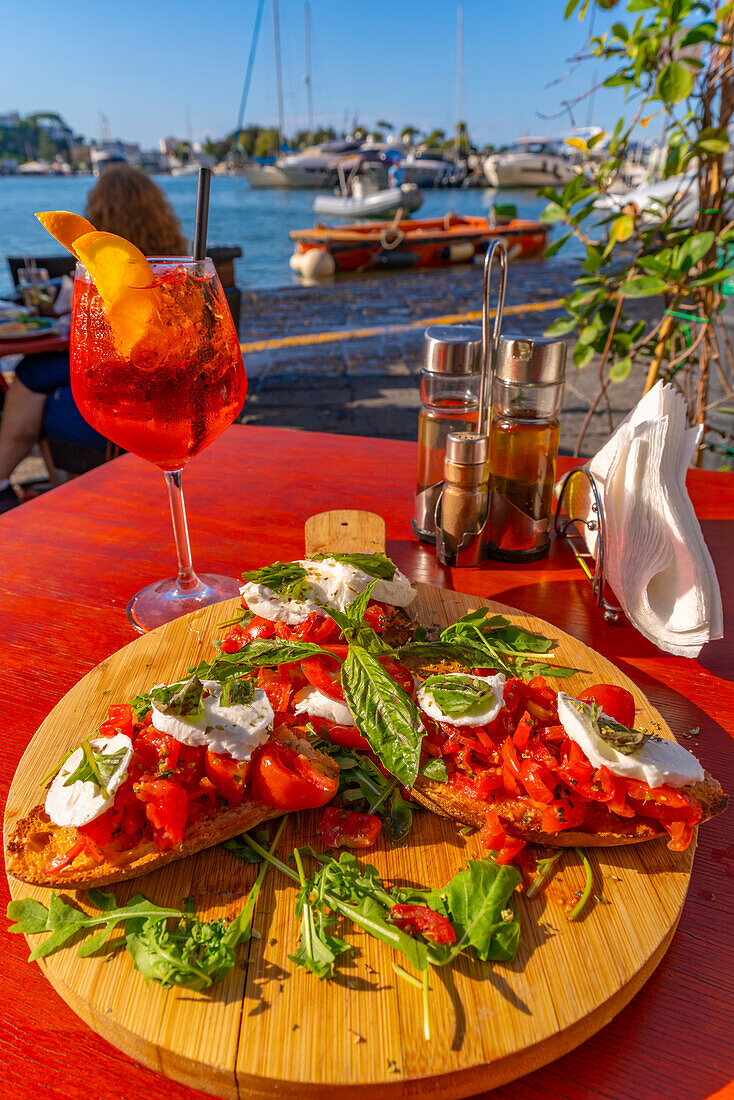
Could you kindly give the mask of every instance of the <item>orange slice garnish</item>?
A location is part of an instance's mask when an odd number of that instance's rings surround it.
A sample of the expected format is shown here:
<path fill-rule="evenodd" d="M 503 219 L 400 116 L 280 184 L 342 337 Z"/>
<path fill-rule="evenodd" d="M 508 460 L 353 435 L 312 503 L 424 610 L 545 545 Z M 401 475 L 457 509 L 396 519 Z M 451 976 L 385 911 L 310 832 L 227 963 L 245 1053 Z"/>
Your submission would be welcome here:
<path fill-rule="evenodd" d="M 61 243 L 66 249 L 79 258 L 73 246 L 77 238 L 94 231 L 94 226 L 85 218 L 77 214 L 65 211 L 48 211 L 40 212 L 35 215 L 47 231 Z"/>
<path fill-rule="evenodd" d="M 127 356 L 135 343 L 140 339 L 156 307 L 155 279 L 151 268 L 142 252 L 128 240 L 114 234 L 92 231 L 74 240 L 74 246 L 78 257 L 86 267 L 102 299 L 108 319 L 112 328 L 117 348 L 123 356 Z"/>

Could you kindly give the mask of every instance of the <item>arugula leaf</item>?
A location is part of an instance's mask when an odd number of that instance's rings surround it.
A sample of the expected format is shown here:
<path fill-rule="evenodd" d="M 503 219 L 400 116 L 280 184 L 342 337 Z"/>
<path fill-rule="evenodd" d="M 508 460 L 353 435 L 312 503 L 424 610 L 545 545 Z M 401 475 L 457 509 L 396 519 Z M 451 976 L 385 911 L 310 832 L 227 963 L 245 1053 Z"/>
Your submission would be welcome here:
<path fill-rule="evenodd" d="M 433 675 L 423 682 L 423 688 L 432 694 L 438 706 L 444 713 L 453 718 L 476 714 L 495 700 L 494 688 L 491 684 L 471 676 L 451 675 Z"/>
<path fill-rule="evenodd" d="M 383 821 L 383 830 L 393 845 L 401 844 L 407 837 L 412 829 L 413 811 L 411 805 L 402 798 L 400 791 L 396 785 L 389 798 L 389 811 Z"/>
<path fill-rule="evenodd" d="M 305 599 L 302 582 L 307 578 L 307 570 L 296 562 L 276 562 L 259 569 L 245 572 L 241 575 L 245 581 L 253 584 L 260 585 L 278 594 L 284 599 Z"/>
<path fill-rule="evenodd" d="M 640 731 L 628 728 L 603 713 L 601 707 L 594 703 L 588 704 L 573 699 L 569 702 L 578 710 L 589 714 L 600 738 L 614 749 L 624 755 L 633 755 L 644 742 L 646 735 Z"/>
<path fill-rule="evenodd" d="M 314 554 L 310 560 L 319 561 L 327 559 L 332 559 L 352 566 L 371 576 L 379 579 L 390 580 L 394 578 L 397 568 L 393 562 L 385 555 L 379 552 L 372 553 L 355 553 L 351 554 L 329 553 Z"/>
<path fill-rule="evenodd" d="M 195 672 L 188 680 L 170 685 L 163 685 L 152 689 L 150 695 L 153 707 L 162 714 L 180 717 L 195 717 L 203 713 L 203 684 Z"/>
<path fill-rule="evenodd" d="M 97 786 L 106 798 L 108 795 L 108 784 L 124 759 L 127 751 L 124 747 L 112 753 L 99 752 L 91 746 L 89 737 L 80 744 L 84 754 L 79 764 L 64 781 L 63 786 L 67 787 L 77 782 L 90 782 Z"/>
<path fill-rule="evenodd" d="M 14 933 L 30 935 L 49 930 L 47 922 L 48 916 L 48 909 L 39 902 L 30 898 L 12 900 L 7 907 L 7 918 L 15 922 L 9 926 L 8 931 Z"/>
<path fill-rule="evenodd" d="M 311 894 L 316 884 L 306 879 L 299 850 L 297 847 L 293 853 L 297 868 L 301 886 L 296 903 L 296 912 L 301 921 L 300 940 L 300 947 L 294 954 L 288 956 L 298 967 L 307 969 L 321 980 L 333 976 L 334 964 L 338 955 L 350 949 L 350 945 L 327 932 L 328 923 L 323 913 L 323 904 L 325 900 L 325 891 L 322 884 L 320 891 L 322 905 L 320 913 L 320 927 L 317 929 L 311 902 Z"/>
<path fill-rule="evenodd" d="M 412 787 L 418 772 L 421 746 L 425 732 L 418 709 L 410 696 L 385 671 L 379 661 L 362 647 L 350 644 L 341 675 L 341 680 L 346 702 L 353 714 L 357 725 L 386 769 L 407 788 Z"/>
<path fill-rule="evenodd" d="M 130 705 L 135 713 L 137 719 L 140 723 L 145 719 L 152 708 L 150 693 L 144 692 L 139 694 L 131 701 Z"/>
<path fill-rule="evenodd" d="M 262 862 L 262 857 L 255 852 L 247 842 L 246 835 L 238 835 L 224 842 L 222 846 L 238 859 L 244 862 L 257 864 Z M 267 829 L 262 828 L 251 831 L 249 835 L 253 837 L 260 845 L 266 846 L 269 841 L 269 835 Z"/>
<path fill-rule="evenodd" d="M 253 698 L 256 685 L 254 679 L 250 678 L 237 679 L 233 677 L 224 682 L 219 700 L 219 705 L 223 707 L 238 705 L 247 705 L 251 703 Z"/>
<path fill-rule="evenodd" d="M 569 678 L 581 670 L 566 666 L 552 665 L 542 662 L 529 662 L 519 657 L 515 663 L 516 675 L 525 680 L 529 680 L 537 676 L 541 676 L 555 678 Z"/>
<path fill-rule="evenodd" d="M 448 773 L 445 761 L 442 757 L 430 757 L 419 770 L 421 774 L 432 780 L 445 783 L 448 779 Z"/>

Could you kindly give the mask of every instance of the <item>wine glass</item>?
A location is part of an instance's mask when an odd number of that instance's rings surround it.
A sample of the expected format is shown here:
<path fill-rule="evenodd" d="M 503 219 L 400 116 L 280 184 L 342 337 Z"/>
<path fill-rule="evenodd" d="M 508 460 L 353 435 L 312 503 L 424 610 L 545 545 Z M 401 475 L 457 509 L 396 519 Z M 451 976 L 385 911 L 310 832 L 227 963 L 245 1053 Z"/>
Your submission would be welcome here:
<path fill-rule="evenodd" d="M 211 259 L 155 257 L 148 260 L 154 276 L 154 286 L 132 290 L 107 310 L 85 266 L 77 263 L 70 335 L 71 384 L 75 401 L 86 420 L 112 442 L 163 469 L 168 487 L 178 561 L 178 576 L 149 585 L 134 596 L 126 608 L 129 621 L 142 633 L 181 615 L 239 594 L 238 581 L 220 575 L 197 575 L 193 569 L 182 487 L 182 470 L 185 464 L 231 425 L 243 406 L 247 382 L 236 329 Z"/>

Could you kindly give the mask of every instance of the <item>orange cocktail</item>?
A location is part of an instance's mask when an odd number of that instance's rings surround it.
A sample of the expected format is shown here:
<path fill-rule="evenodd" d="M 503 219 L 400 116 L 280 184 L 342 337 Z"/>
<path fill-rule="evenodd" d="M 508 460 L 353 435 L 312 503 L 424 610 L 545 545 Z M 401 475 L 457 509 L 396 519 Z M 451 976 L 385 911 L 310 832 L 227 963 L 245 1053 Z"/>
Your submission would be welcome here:
<path fill-rule="evenodd" d="M 103 301 L 85 269 L 79 268 L 74 290 L 71 338 L 71 382 L 76 403 L 87 421 L 103 435 L 125 449 L 167 470 L 178 470 L 233 422 L 245 399 L 246 377 L 234 324 L 211 261 L 192 262 L 175 259 L 148 260 L 155 279 L 149 290 L 154 306 L 143 320 L 131 346 L 117 339 Z"/>

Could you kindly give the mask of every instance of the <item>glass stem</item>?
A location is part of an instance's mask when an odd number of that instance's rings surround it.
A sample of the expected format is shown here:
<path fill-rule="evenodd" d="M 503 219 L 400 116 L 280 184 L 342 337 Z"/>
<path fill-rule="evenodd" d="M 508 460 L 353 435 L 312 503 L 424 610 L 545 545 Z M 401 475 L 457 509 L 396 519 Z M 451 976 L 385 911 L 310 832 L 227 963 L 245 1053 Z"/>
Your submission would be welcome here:
<path fill-rule="evenodd" d="M 170 505 L 178 563 L 178 574 L 177 579 L 179 587 L 183 589 L 192 589 L 198 586 L 199 581 L 193 569 L 182 485 L 182 470 L 164 471 L 168 488 Z"/>

